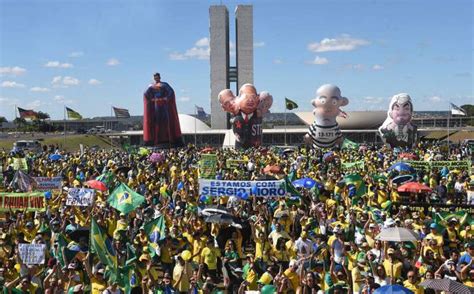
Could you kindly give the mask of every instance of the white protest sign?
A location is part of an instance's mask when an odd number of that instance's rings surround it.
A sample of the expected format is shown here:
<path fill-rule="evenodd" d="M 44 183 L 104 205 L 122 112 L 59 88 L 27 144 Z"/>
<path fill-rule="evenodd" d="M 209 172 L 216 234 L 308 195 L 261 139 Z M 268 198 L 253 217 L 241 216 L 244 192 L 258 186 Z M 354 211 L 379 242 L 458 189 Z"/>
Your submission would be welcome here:
<path fill-rule="evenodd" d="M 91 189 L 81 188 L 69 188 L 67 197 L 66 201 L 66 205 L 71 206 L 91 206 L 93 202 L 95 193 L 95 190 Z"/>
<path fill-rule="evenodd" d="M 62 178 L 60 177 L 36 177 L 34 178 L 37 184 L 37 186 L 36 190 L 41 191 L 61 190 L 62 188 Z"/>
<path fill-rule="evenodd" d="M 215 197 L 224 196 L 237 196 L 238 193 L 248 193 L 248 195 L 252 195 L 258 197 L 285 197 L 287 193 L 284 180 L 260 181 L 246 181 L 248 180 L 240 181 L 214 180 L 203 179 L 199 179 L 199 195 Z"/>
<path fill-rule="evenodd" d="M 28 265 L 35 264 L 44 264 L 45 262 L 45 255 L 46 245 L 44 244 L 28 244 L 22 243 L 18 245 L 20 257 L 23 263 Z"/>

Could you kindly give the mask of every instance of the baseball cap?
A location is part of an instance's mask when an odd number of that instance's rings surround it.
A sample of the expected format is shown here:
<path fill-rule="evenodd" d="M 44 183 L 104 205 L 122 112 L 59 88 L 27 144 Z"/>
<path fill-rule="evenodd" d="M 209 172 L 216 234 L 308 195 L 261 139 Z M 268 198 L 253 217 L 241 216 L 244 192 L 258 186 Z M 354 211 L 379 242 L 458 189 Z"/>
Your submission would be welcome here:
<path fill-rule="evenodd" d="M 430 229 L 436 229 L 437 227 L 436 223 L 431 223 L 430 225 Z"/>

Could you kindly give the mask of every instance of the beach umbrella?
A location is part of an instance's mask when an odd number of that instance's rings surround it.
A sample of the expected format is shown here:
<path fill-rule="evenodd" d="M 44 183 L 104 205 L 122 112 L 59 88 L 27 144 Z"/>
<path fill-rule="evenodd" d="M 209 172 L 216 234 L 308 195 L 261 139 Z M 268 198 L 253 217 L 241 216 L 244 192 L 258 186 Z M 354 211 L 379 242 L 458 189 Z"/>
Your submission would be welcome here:
<path fill-rule="evenodd" d="M 412 173 L 416 171 L 408 164 L 403 162 L 398 162 L 389 167 L 388 171 L 390 171 L 394 170 L 398 172 L 408 172 Z"/>
<path fill-rule="evenodd" d="M 201 153 L 208 153 L 213 151 L 213 148 L 211 147 L 207 147 L 203 149 L 202 148 Z"/>
<path fill-rule="evenodd" d="M 404 184 L 397 189 L 398 192 L 404 192 L 419 193 L 430 192 L 433 190 L 427 186 L 417 182 L 410 182 Z"/>
<path fill-rule="evenodd" d="M 428 279 L 419 284 L 421 286 L 425 288 L 453 293 L 460 294 L 465 294 L 474 293 L 474 289 L 470 288 L 465 285 L 453 280 L 445 278 L 446 279 Z"/>
<path fill-rule="evenodd" d="M 295 188 L 305 188 L 310 189 L 316 185 L 317 184 L 319 184 L 316 181 L 310 178 L 304 178 L 293 181 L 292 183 Z"/>
<path fill-rule="evenodd" d="M 413 160 L 417 159 L 417 155 L 412 153 L 401 153 L 397 156 L 401 159 L 406 159 Z"/>
<path fill-rule="evenodd" d="M 92 189 L 95 189 L 101 191 L 107 191 L 108 189 L 104 183 L 98 180 L 90 180 L 84 183 Z"/>
<path fill-rule="evenodd" d="M 164 158 L 164 156 L 160 153 L 153 153 L 149 156 L 148 160 L 153 163 L 162 162 Z"/>
<path fill-rule="evenodd" d="M 230 224 L 234 223 L 234 218 L 232 215 L 228 214 L 214 214 L 204 218 L 205 222 L 209 223 L 226 224 Z"/>
<path fill-rule="evenodd" d="M 398 185 L 403 184 L 410 182 L 415 181 L 415 176 L 411 175 L 401 175 L 392 179 L 392 183 L 394 183 Z"/>
<path fill-rule="evenodd" d="M 377 240 L 385 241 L 400 242 L 406 242 L 415 241 L 419 239 L 419 237 L 414 231 L 401 227 L 390 227 L 392 228 L 388 228 L 382 229 L 382 230 L 376 237 Z"/>
<path fill-rule="evenodd" d="M 57 161 L 61 159 L 63 157 L 59 154 L 51 154 L 49 157 L 50 160 L 53 161 Z"/>
<path fill-rule="evenodd" d="M 386 285 L 381 287 L 377 289 L 372 293 L 376 294 L 412 294 L 414 293 L 410 290 L 402 286 L 397 284 L 392 284 L 394 285 Z"/>

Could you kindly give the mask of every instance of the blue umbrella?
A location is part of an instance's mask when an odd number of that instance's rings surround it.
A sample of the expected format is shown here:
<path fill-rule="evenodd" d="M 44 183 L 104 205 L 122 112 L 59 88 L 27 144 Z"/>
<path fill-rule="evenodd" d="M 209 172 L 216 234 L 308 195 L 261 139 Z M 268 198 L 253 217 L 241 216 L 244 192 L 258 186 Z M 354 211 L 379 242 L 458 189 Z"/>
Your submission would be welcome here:
<path fill-rule="evenodd" d="M 408 164 L 403 162 L 399 162 L 394 164 L 388 169 L 390 171 L 394 170 L 398 172 L 408 172 L 413 173 L 416 171 Z"/>
<path fill-rule="evenodd" d="M 56 161 L 62 158 L 62 156 L 58 154 L 53 154 L 49 156 L 49 159 L 52 161 Z"/>
<path fill-rule="evenodd" d="M 320 190 L 322 187 L 322 185 L 314 180 L 310 178 L 303 178 L 293 181 L 292 183 L 295 188 L 303 188 L 310 189 L 317 185 Z"/>
<path fill-rule="evenodd" d="M 414 294 L 412 291 L 400 285 L 395 284 L 393 285 L 386 285 L 381 287 L 377 289 L 372 293 L 376 294 Z"/>

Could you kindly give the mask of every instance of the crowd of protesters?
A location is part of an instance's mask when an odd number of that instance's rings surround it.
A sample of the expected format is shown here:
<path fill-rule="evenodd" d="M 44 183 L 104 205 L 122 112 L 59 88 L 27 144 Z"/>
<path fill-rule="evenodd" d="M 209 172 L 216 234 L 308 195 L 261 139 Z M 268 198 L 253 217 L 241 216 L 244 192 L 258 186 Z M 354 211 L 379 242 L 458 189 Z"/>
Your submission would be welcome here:
<path fill-rule="evenodd" d="M 425 279 L 446 278 L 474 287 L 474 249 L 473 184 L 469 169 L 449 169 L 416 170 L 414 180 L 431 188 L 432 192 L 421 195 L 398 192 L 393 178 L 404 172 L 389 171 L 390 166 L 402 160 L 400 155 L 408 153 L 417 161 L 472 161 L 472 152 L 468 146 L 459 146 L 448 154 L 435 145 L 421 144 L 416 148 L 406 151 L 370 146 L 328 152 L 307 149 L 263 148 L 244 150 L 188 147 L 174 150 L 155 151 L 161 156 L 159 161 L 150 162 L 150 153 L 113 150 L 86 150 L 82 152 L 66 152 L 57 147 L 45 148 L 43 153 L 4 152 L 0 154 L 3 165 L 3 192 L 18 192 L 13 180 L 16 172 L 13 167 L 14 158 L 25 157 L 28 165 L 27 173 L 33 177 L 62 177 L 62 189 L 45 198 L 45 209 L 35 211 L 2 209 L 0 227 L 0 288 L 5 293 L 223 293 L 353 293 L 368 294 L 385 285 L 399 284 L 416 293 L 436 293 L 419 285 Z M 311 179 L 319 184 L 312 188 L 295 188 L 297 193 L 279 198 L 253 197 L 200 197 L 199 192 L 199 163 L 202 152 L 217 154 L 215 178 L 224 180 Z M 65 201 L 70 187 L 86 187 L 86 182 L 105 174 L 111 175 L 106 191 L 96 191 L 96 197 L 90 207 L 67 206 Z M 146 200 L 132 212 L 124 214 L 111 207 L 107 199 L 120 181 L 143 196 Z M 381 241 L 376 235 L 388 227 L 403 227 L 412 230 L 418 237 L 418 241 L 406 242 Z M 25 264 L 20 257 L 19 244 L 46 244 L 45 261 L 40 264 Z M 109 247 L 100 252 L 91 249 L 91 221 L 95 221 L 105 233 Z M 153 246 L 145 225 L 162 215 L 165 220 L 165 229 L 157 246 Z M 232 217 L 233 223 L 207 222 L 201 211 L 210 207 Z M 344 180 L 348 174 L 359 174 L 364 191 L 356 195 Z M 111 267 L 101 261 L 101 254 L 113 255 L 120 269 L 127 269 L 124 275 L 111 274 Z M 440 220 L 436 215 L 441 209 L 458 216 Z M 344 169 L 341 163 L 363 161 L 363 166 Z M 443 204 L 436 211 L 433 206 L 417 206 L 418 202 Z M 51 153 L 61 155 L 55 161 L 50 159 Z M 265 172 L 267 166 L 276 167 Z"/>

